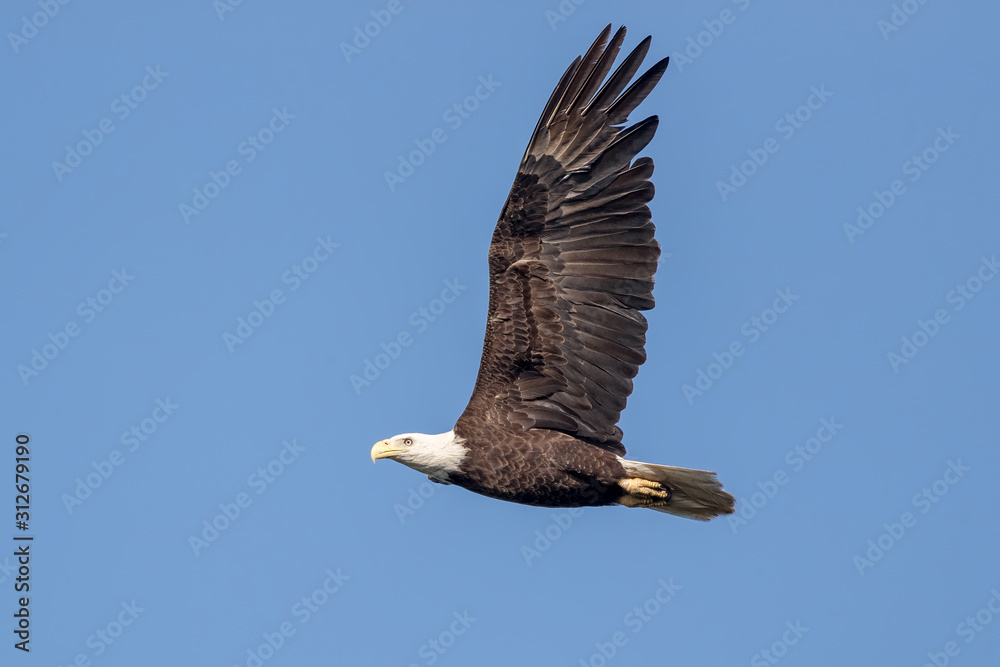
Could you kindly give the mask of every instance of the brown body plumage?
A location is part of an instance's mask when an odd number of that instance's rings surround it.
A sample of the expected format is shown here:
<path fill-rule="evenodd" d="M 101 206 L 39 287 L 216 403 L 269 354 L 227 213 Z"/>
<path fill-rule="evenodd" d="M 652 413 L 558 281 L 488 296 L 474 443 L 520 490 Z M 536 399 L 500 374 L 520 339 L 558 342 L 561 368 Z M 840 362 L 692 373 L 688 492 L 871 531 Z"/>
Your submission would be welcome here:
<path fill-rule="evenodd" d="M 453 462 L 446 463 L 424 452 L 419 463 L 408 462 L 403 445 L 384 445 L 380 453 L 429 473 L 432 478 L 502 500 L 553 507 L 621 504 L 646 507 L 701 520 L 732 511 L 734 501 L 711 473 L 627 461 L 618 422 L 645 354 L 646 318 L 639 312 L 653 308 L 653 277 L 660 252 L 647 204 L 653 197 L 651 158 L 634 158 L 652 139 L 659 121 L 655 115 L 623 128 L 628 116 L 656 85 L 667 66 L 667 58 L 656 63 L 627 88 L 649 48 L 650 38 L 644 39 L 605 82 L 624 39 L 624 26 L 611 39 L 609 25 L 582 58 L 577 58 L 566 71 L 546 105 L 528 145 L 495 230 L 489 250 L 490 294 L 484 349 L 474 392 L 449 441 Z M 399 436 L 399 443 L 415 437 Z"/>

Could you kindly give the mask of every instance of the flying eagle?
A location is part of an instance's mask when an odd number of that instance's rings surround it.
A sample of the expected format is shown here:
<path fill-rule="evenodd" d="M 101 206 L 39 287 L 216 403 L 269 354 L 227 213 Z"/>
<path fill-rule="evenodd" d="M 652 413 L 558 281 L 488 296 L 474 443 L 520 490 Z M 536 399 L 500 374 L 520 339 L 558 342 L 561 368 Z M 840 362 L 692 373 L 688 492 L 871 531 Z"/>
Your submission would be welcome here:
<path fill-rule="evenodd" d="M 432 481 L 455 485 L 497 499 L 545 507 L 620 505 L 645 508 L 704 521 L 733 511 L 735 500 L 710 472 L 626 460 L 618 421 L 645 355 L 646 318 L 639 312 L 654 308 L 652 289 L 660 251 L 647 205 L 654 196 L 652 159 L 635 157 L 653 138 L 659 120 L 655 115 L 625 128 L 628 117 L 656 85 L 668 65 L 667 57 L 655 64 L 626 89 L 648 52 L 650 37 L 644 39 L 605 82 L 625 37 L 624 26 L 610 39 L 609 24 L 582 58 L 577 57 L 564 73 L 546 105 L 529 142 L 489 247 L 490 294 L 484 346 L 479 372 L 470 402 L 452 430 L 435 436 L 409 432 L 376 443 L 371 450 L 372 459 L 390 458 L 428 475 Z"/>

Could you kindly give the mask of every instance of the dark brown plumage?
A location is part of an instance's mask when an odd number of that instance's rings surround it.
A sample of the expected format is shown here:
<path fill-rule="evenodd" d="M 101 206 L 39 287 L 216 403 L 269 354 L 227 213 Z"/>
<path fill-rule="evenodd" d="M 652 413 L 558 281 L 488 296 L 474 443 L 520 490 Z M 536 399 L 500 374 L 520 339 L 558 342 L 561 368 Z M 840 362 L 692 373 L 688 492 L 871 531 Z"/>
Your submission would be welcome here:
<path fill-rule="evenodd" d="M 652 159 L 642 157 L 631 166 L 631 159 L 651 141 L 658 123 L 656 115 L 627 128 L 618 127 L 656 84 L 667 66 L 667 58 L 654 65 L 624 95 L 617 97 L 642 62 L 651 40 L 646 37 L 599 92 L 597 88 L 609 70 L 625 36 L 622 27 L 608 45 L 609 25 L 583 58 L 577 58 L 563 76 L 545 108 L 526 151 L 494 233 L 489 251 L 490 299 L 483 355 L 474 393 L 458 425 L 474 415 L 483 415 L 492 423 L 519 430 L 534 428 L 557 429 L 620 455 L 625 453 L 617 423 L 640 364 L 645 360 L 644 346 L 647 323 L 639 311 L 653 308 L 652 286 L 660 251 L 647 203 L 653 198 Z"/>
<path fill-rule="evenodd" d="M 544 109 L 525 152 L 489 246 L 490 296 L 484 347 L 476 385 L 468 405 L 453 429 L 464 450 L 456 469 L 448 469 L 425 450 L 406 458 L 404 446 L 385 441 L 375 458 L 392 456 L 437 478 L 495 498 L 534 505 L 567 507 L 621 503 L 704 520 L 732 510 L 734 501 L 711 473 L 623 460 L 622 430 L 616 426 L 645 355 L 646 320 L 640 312 L 654 307 L 653 280 L 660 252 L 647 204 L 654 195 L 651 158 L 634 158 L 653 138 L 658 122 L 656 115 L 626 127 L 627 118 L 660 80 L 669 60 L 659 61 L 629 85 L 651 45 L 647 36 L 605 82 L 625 37 L 624 26 L 611 37 L 609 24 L 582 58 L 578 57 L 564 73 Z"/>

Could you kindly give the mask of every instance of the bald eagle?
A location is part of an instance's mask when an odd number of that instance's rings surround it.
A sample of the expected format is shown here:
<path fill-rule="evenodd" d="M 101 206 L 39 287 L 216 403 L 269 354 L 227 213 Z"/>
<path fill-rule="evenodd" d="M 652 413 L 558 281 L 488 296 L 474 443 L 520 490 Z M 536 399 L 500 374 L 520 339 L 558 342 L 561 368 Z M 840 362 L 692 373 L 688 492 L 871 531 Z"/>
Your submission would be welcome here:
<path fill-rule="evenodd" d="M 548 101 L 532 135 L 493 234 L 489 250 L 490 295 L 484 345 L 479 372 L 470 402 L 452 430 L 436 435 L 405 433 L 374 444 L 371 459 L 390 458 L 427 475 L 433 481 L 455 485 L 497 499 L 544 507 L 570 507 L 616 505 L 647 508 L 701 521 L 733 512 L 735 498 L 723 490 L 714 473 L 627 460 L 618 421 L 645 355 L 646 318 L 639 312 L 653 308 L 653 279 L 660 251 L 647 205 L 654 195 L 652 159 L 635 157 L 653 138 L 659 120 L 655 115 L 626 127 L 627 118 L 659 81 L 668 64 L 664 57 L 629 85 L 649 49 L 650 36 L 640 43 L 605 82 L 625 37 L 624 26 L 611 37 L 609 24 L 582 58 L 578 56 L 564 73 Z"/>

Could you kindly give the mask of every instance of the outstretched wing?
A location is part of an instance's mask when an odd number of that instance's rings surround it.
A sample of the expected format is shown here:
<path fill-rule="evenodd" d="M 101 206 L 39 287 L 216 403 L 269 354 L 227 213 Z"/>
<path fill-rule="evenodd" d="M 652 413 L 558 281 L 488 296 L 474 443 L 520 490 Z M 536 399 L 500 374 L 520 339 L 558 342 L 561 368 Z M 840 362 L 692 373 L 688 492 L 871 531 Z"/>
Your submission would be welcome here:
<path fill-rule="evenodd" d="M 645 359 L 644 344 L 647 321 L 639 311 L 653 308 L 652 286 L 660 251 L 647 203 L 653 198 L 653 161 L 645 157 L 632 161 L 654 136 L 658 121 L 656 115 L 624 128 L 628 116 L 656 85 L 667 65 L 667 58 L 655 64 L 624 91 L 645 57 L 651 38 L 645 38 L 604 83 L 625 37 L 624 26 L 609 40 L 611 25 L 607 26 L 584 56 L 573 61 L 553 92 L 532 135 L 494 233 L 489 251 L 490 297 L 484 348 L 474 393 L 459 422 L 482 419 L 514 429 L 552 429 L 565 432 L 619 454 L 625 454 L 617 422 L 633 387 L 632 379 Z"/>

